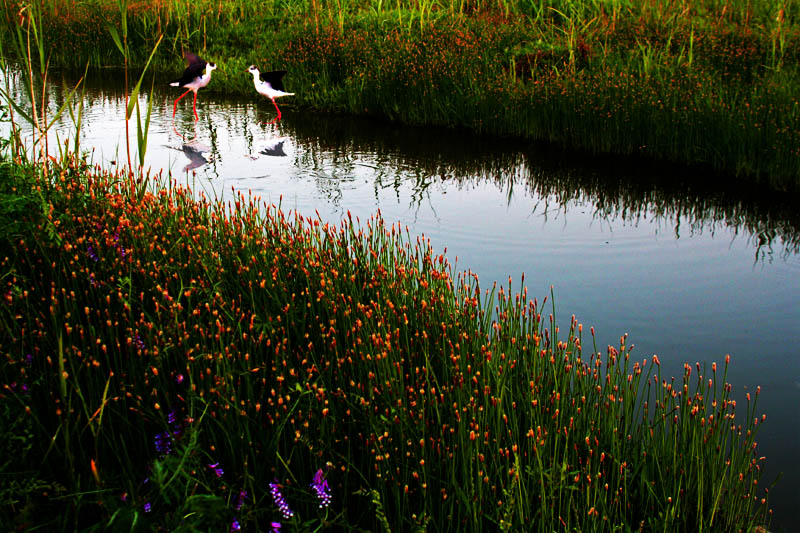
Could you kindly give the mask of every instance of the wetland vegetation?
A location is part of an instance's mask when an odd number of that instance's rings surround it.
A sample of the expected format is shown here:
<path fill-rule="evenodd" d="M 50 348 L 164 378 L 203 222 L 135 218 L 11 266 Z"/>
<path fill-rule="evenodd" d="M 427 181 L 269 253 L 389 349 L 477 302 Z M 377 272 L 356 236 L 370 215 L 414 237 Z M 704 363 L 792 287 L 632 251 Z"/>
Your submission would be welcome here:
<path fill-rule="evenodd" d="M 597 530 L 679 529 L 740 530 L 769 521 L 755 438 L 762 415 L 756 413 L 757 394 L 738 410 L 725 377 L 728 361 L 689 367 L 678 381 L 662 378 L 659 359 L 632 357 L 625 337 L 617 347 L 596 347 L 592 333 L 573 320 L 567 332 L 556 328 L 550 302 L 529 301 L 510 287 L 481 288 L 471 273 L 452 274 L 446 258 L 395 226 L 387 227 L 379 218 L 332 227 L 312 218 L 287 218 L 274 206 L 259 206 L 244 196 L 231 205 L 196 200 L 184 189 L 164 183 L 153 191 L 144 180 L 94 171 L 71 159 L 67 167 L 33 168 L 3 163 L 3 315 L 2 319 L 4 458 L 4 521 L 23 529 L 37 525 L 85 528 L 99 523 L 126 528 L 269 528 L 273 522 L 298 531 L 330 527 L 358 530 L 489 530 L 528 527 Z M 327 481 L 325 506 L 309 486 L 315 477 Z"/>
<path fill-rule="evenodd" d="M 2 111 L 38 125 L 32 140 L 14 133 L 0 145 L 0 411 L 4 433 L 0 521 L 17 529 L 227 530 L 292 531 L 339 530 L 750 531 L 770 523 L 769 501 L 755 437 L 766 416 L 756 410 L 760 388 L 738 404 L 726 379 L 729 360 L 686 366 L 678 379 L 663 376 L 658 356 L 638 357 L 624 335 L 615 347 L 596 344 L 593 329 L 572 320 L 560 331 L 553 301 L 529 301 L 523 284 L 483 287 L 472 272 L 454 272 L 446 257 L 401 226 L 347 217 L 336 226 L 239 194 L 228 204 L 198 196 L 170 179 L 128 167 L 116 172 L 90 166 L 68 147 L 54 155 L 46 147 L 48 118 L 4 102 Z M 740 173 L 778 189 L 796 187 L 793 70 L 786 43 L 795 37 L 790 15 L 783 10 L 776 34 L 771 13 L 733 2 L 719 18 L 712 2 L 663 2 L 635 10 L 625 2 L 383 3 L 186 3 L 51 2 L 6 6 L 6 24 L 15 24 L 16 40 L 3 46 L 23 53 L 30 36 L 35 46 L 25 56 L 32 102 L 50 65 L 138 66 L 174 72 L 179 48 L 191 48 L 221 65 L 214 78 L 219 90 L 244 91 L 247 78 L 236 76 L 250 63 L 289 67 L 300 105 L 560 141 L 594 151 L 640 152 Z M 136 118 L 138 146 L 146 145 L 148 112 L 133 104 L 121 120 Z"/>
<path fill-rule="evenodd" d="M 156 47 L 152 63 L 159 84 L 174 78 L 182 70 L 181 51 L 188 48 L 220 66 L 207 90 L 255 95 L 249 77 L 241 73 L 251 64 L 290 71 L 285 80 L 296 105 L 334 111 L 374 115 L 409 123 L 462 127 L 482 132 L 550 141 L 594 153 L 639 154 L 647 157 L 708 166 L 726 175 L 746 178 L 778 190 L 797 189 L 800 172 L 798 45 L 798 2 L 752 2 L 744 0 L 668 0 L 653 2 L 579 0 L 446 0 L 385 2 L 374 0 L 317 0 L 298 2 L 233 0 L 158 2 L 45 0 L 36 2 L 39 30 L 49 45 L 44 55 L 52 67 L 121 66 L 143 67 Z M 2 24 L 9 34 L 32 12 L 23 2 L 6 1 Z M 111 35 L 127 48 L 123 58 Z"/>

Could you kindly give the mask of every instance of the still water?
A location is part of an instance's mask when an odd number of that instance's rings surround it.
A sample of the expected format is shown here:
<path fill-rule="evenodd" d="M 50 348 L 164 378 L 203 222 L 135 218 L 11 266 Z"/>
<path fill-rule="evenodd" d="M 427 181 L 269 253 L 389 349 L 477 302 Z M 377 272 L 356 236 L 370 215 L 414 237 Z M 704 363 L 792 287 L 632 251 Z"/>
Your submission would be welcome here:
<path fill-rule="evenodd" d="M 193 120 L 190 96 L 182 100 L 176 118 L 172 118 L 172 102 L 180 93 L 166 87 L 155 90 L 145 166 L 212 196 L 231 198 L 233 191 L 250 192 L 270 204 L 335 223 L 349 212 L 364 221 L 379 210 L 387 223 L 399 222 L 430 239 L 435 251 L 444 251 L 457 270 L 472 269 L 486 288 L 495 281 L 518 290 L 523 272 L 529 296 L 542 299 L 553 291 L 560 323 L 567 325 L 570 315 L 597 332 L 599 346 L 615 345 L 626 332 L 640 360 L 658 354 L 667 375 L 681 376 L 683 362 L 723 362 L 727 353 L 733 362 L 727 377 L 739 398 L 761 385 L 758 413 L 768 414 L 759 434 L 759 455 L 767 456 L 765 483 L 783 471 L 783 477 L 771 494 L 774 531 L 800 531 L 796 510 L 800 504 L 800 208 L 798 195 L 766 194 L 755 187 L 701 170 L 560 151 L 551 147 L 433 128 L 412 128 L 373 120 L 295 111 L 287 98 L 279 102 L 284 118 L 277 126 L 264 124 L 274 118 L 274 108 L 264 98 L 228 99 L 205 89 L 198 96 L 199 123 Z M 106 74 L 89 81 L 79 103 L 82 110 L 80 144 L 94 162 L 107 166 L 127 164 L 124 116 L 125 103 L 119 76 Z M 74 119 L 65 114 L 49 140 L 73 143 Z M 50 106 L 59 105 L 71 80 L 51 80 Z M 131 160 L 137 161 L 135 123 L 130 124 Z M 143 111 L 148 99 L 140 97 Z"/>

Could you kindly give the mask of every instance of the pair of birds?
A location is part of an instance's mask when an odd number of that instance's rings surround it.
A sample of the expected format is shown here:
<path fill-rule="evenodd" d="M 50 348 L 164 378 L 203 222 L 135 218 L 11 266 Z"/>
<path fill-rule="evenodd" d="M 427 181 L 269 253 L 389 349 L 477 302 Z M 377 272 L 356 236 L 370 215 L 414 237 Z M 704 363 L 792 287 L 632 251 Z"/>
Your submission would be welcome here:
<path fill-rule="evenodd" d="M 212 71 L 217 68 L 216 64 L 208 62 L 190 52 L 184 52 L 184 56 L 187 66 L 180 78 L 170 83 L 170 85 L 188 89 L 174 101 L 173 117 L 175 116 L 178 102 L 190 92 L 194 92 L 193 105 L 193 112 L 197 121 L 199 117 L 196 112 L 196 105 L 197 91 L 210 83 Z M 256 65 L 252 65 L 245 71 L 253 75 L 255 88 L 257 92 L 269 98 L 272 102 L 277 112 L 277 117 L 273 122 L 281 119 L 281 113 L 275 101 L 276 98 L 295 95 L 285 91 L 281 80 L 287 71 L 275 71 L 260 73 Z"/>

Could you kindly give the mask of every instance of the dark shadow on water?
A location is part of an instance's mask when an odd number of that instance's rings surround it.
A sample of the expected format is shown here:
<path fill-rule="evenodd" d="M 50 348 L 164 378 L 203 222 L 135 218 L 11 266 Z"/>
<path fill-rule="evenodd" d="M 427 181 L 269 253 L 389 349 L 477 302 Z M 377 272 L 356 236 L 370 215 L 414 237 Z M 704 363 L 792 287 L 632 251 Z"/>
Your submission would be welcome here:
<path fill-rule="evenodd" d="M 704 168 L 681 166 L 639 158 L 600 156 L 567 151 L 548 145 L 517 140 L 478 136 L 468 132 L 425 127 L 409 127 L 363 118 L 286 111 L 283 123 L 284 133 L 291 135 L 307 158 L 333 160 L 339 165 L 353 165 L 362 154 L 373 154 L 377 164 L 410 171 L 414 178 L 415 199 L 422 201 L 424 191 L 434 184 L 448 182 L 450 186 L 465 187 L 488 181 L 505 190 L 509 200 L 517 192 L 526 192 L 548 205 L 532 206 L 541 209 L 562 208 L 572 202 L 592 204 L 596 218 L 621 219 L 633 223 L 648 218 L 672 227 L 675 237 L 730 228 L 752 242 L 756 261 L 770 260 L 776 252 L 785 257 L 800 252 L 800 194 L 776 192 L 731 176 L 722 176 Z M 379 174 L 375 188 L 400 186 L 400 174 Z"/>
<path fill-rule="evenodd" d="M 648 220 L 670 228 L 676 237 L 724 229 L 745 238 L 753 246 L 755 263 L 800 254 L 800 192 L 779 192 L 730 176 L 719 175 L 706 168 L 682 166 L 641 158 L 607 156 L 568 151 L 546 144 L 476 135 L 466 131 L 429 127 L 409 127 L 374 119 L 294 110 L 287 104 L 280 126 L 282 139 L 274 139 L 258 149 L 261 155 L 285 158 L 284 139 L 291 139 L 298 149 L 294 155 L 296 166 L 310 169 L 319 187 L 335 205 L 342 185 L 352 180 L 354 168 L 366 165 L 373 167 L 374 190 L 399 189 L 412 181 L 412 202 L 418 207 L 430 199 L 426 192 L 433 186 L 446 183 L 448 187 L 466 188 L 489 182 L 504 190 L 510 203 L 515 194 L 525 193 L 535 200 L 530 210 L 545 213 L 564 209 L 571 203 L 590 205 L 597 219 L 630 221 Z M 225 96 L 214 91 L 213 84 L 205 92 L 203 104 L 221 109 L 223 120 L 211 123 L 205 110 L 199 126 L 210 131 L 211 155 L 220 152 L 216 142 L 217 127 L 249 135 L 249 118 L 243 109 L 257 105 L 251 98 Z M 84 106 L 98 105 L 123 98 L 121 72 L 111 69 L 89 71 Z M 74 72 L 51 72 L 50 81 L 55 104 L 78 79 Z M 195 169 L 210 162 L 205 152 L 194 150 L 187 136 L 184 151 L 190 161 L 183 171 Z M 155 96 L 158 102 L 168 102 L 173 92 L 157 79 Z M 199 124 L 191 122 L 195 134 Z M 256 139 L 247 140 L 251 148 Z"/>

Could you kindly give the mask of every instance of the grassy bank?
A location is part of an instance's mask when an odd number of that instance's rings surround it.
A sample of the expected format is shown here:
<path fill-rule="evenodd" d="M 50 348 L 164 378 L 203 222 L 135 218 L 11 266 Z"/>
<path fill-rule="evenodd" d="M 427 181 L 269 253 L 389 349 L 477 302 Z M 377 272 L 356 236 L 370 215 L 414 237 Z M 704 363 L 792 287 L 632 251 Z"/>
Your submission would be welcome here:
<path fill-rule="evenodd" d="M 131 65 L 143 66 L 160 36 L 165 37 L 153 61 L 159 83 L 173 78 L 181 71 L 180 49 L 191 49 L 220 65 L 208 89 L 249 95 L 258 101 L 244 69 L 253 62 L 265 69 L 289 69 L 285 82 L 296 105 L 384 117 L 410 123 L 464 127 L 483 132 L 547 140 L 593 152 L 637 154 L 686 163 L 698 163 L 781 190 L 798 189 L 800 170 L 798 46 L 798 2 L 695 1 L 679 0 L 659 2 L 525 1 L 339 2 L 154 2 L 120 3 L 127 18 L 123 26 L 119 5 L 105 1 L 67 2 L 52 0 L 40 3 L 37 19 L 50 47 L 45 55 L 51 64 L 72 67 L 120 65 L 123 60 L 111 37 L 111 26 L 120 36 L 126 26 Z M 9 5 L 5 13 L 6 29 L 26 23 L 17 6 Z"/>
<path fill-rule="evenodd" d="M 557 329 L 553 303 L 532 301 L 509 286 L 481 288 L 474 274 L 452 272 L 446 257 L 400 226 L 386 226 L 378 215 L 364 222 L 347 218 L 336 227 L 240 195 L 228 206 L 195 194 L 165 179 L 128 171 L 113 173 L 91 167 L 67 148 L 48 146 L 47 126 L 62 109 L 47 112 L 36 62 L 43 29 L 25 58 L 32 110 L 0 102 L 0 109 L 35 129 L 30 138 L 14 126 L 11 139 L 0 142 L 0 411 L 3 443 L 0 466 L 0 523 L 19 529 L 346 531 L 646 530 L 750 530 L 769 522 L 768 502 L 756 446 L 758 390 L 737 410 L 725 364 L 687 365 L 678 380 L 662 377 L 658 357 L 638 359 L 624 336 L 617 347 L 596 346 L 592 334 L 572 318 L 568 332 Z M 146 141 L 146 110 L 128 108 L 140 153 Z M 80 131 L 80 112 L 72 120 Z"/>
<path fill-rule="evenodd" d="M 531 301 L 507 287 L 483 289 L 469 272 L 453 274 L 445 257 L 400 227 L 347 219 L 336 227 L 240 196 L 228 206 L 204 199 L 169 183 L 90 169 L 73 157 L 58 163 L 0 163 L 0 385 L 3 449 L 0 521 L 15 528 L 161 530 L 384 530 L 746 531 L 769 521 L 768 504 L 761 482 L 762 461 L 756 449 L 758 391 L 738 408 L 726 379 L 728 364 L 686 365 L 682 377 L 665 380 L 657 357 L 638 359 L 624 336 L 617 348 L 594 346 L 593 334 L 573 319 L 569 331 L 558 331 L 550 302 Z"/>

